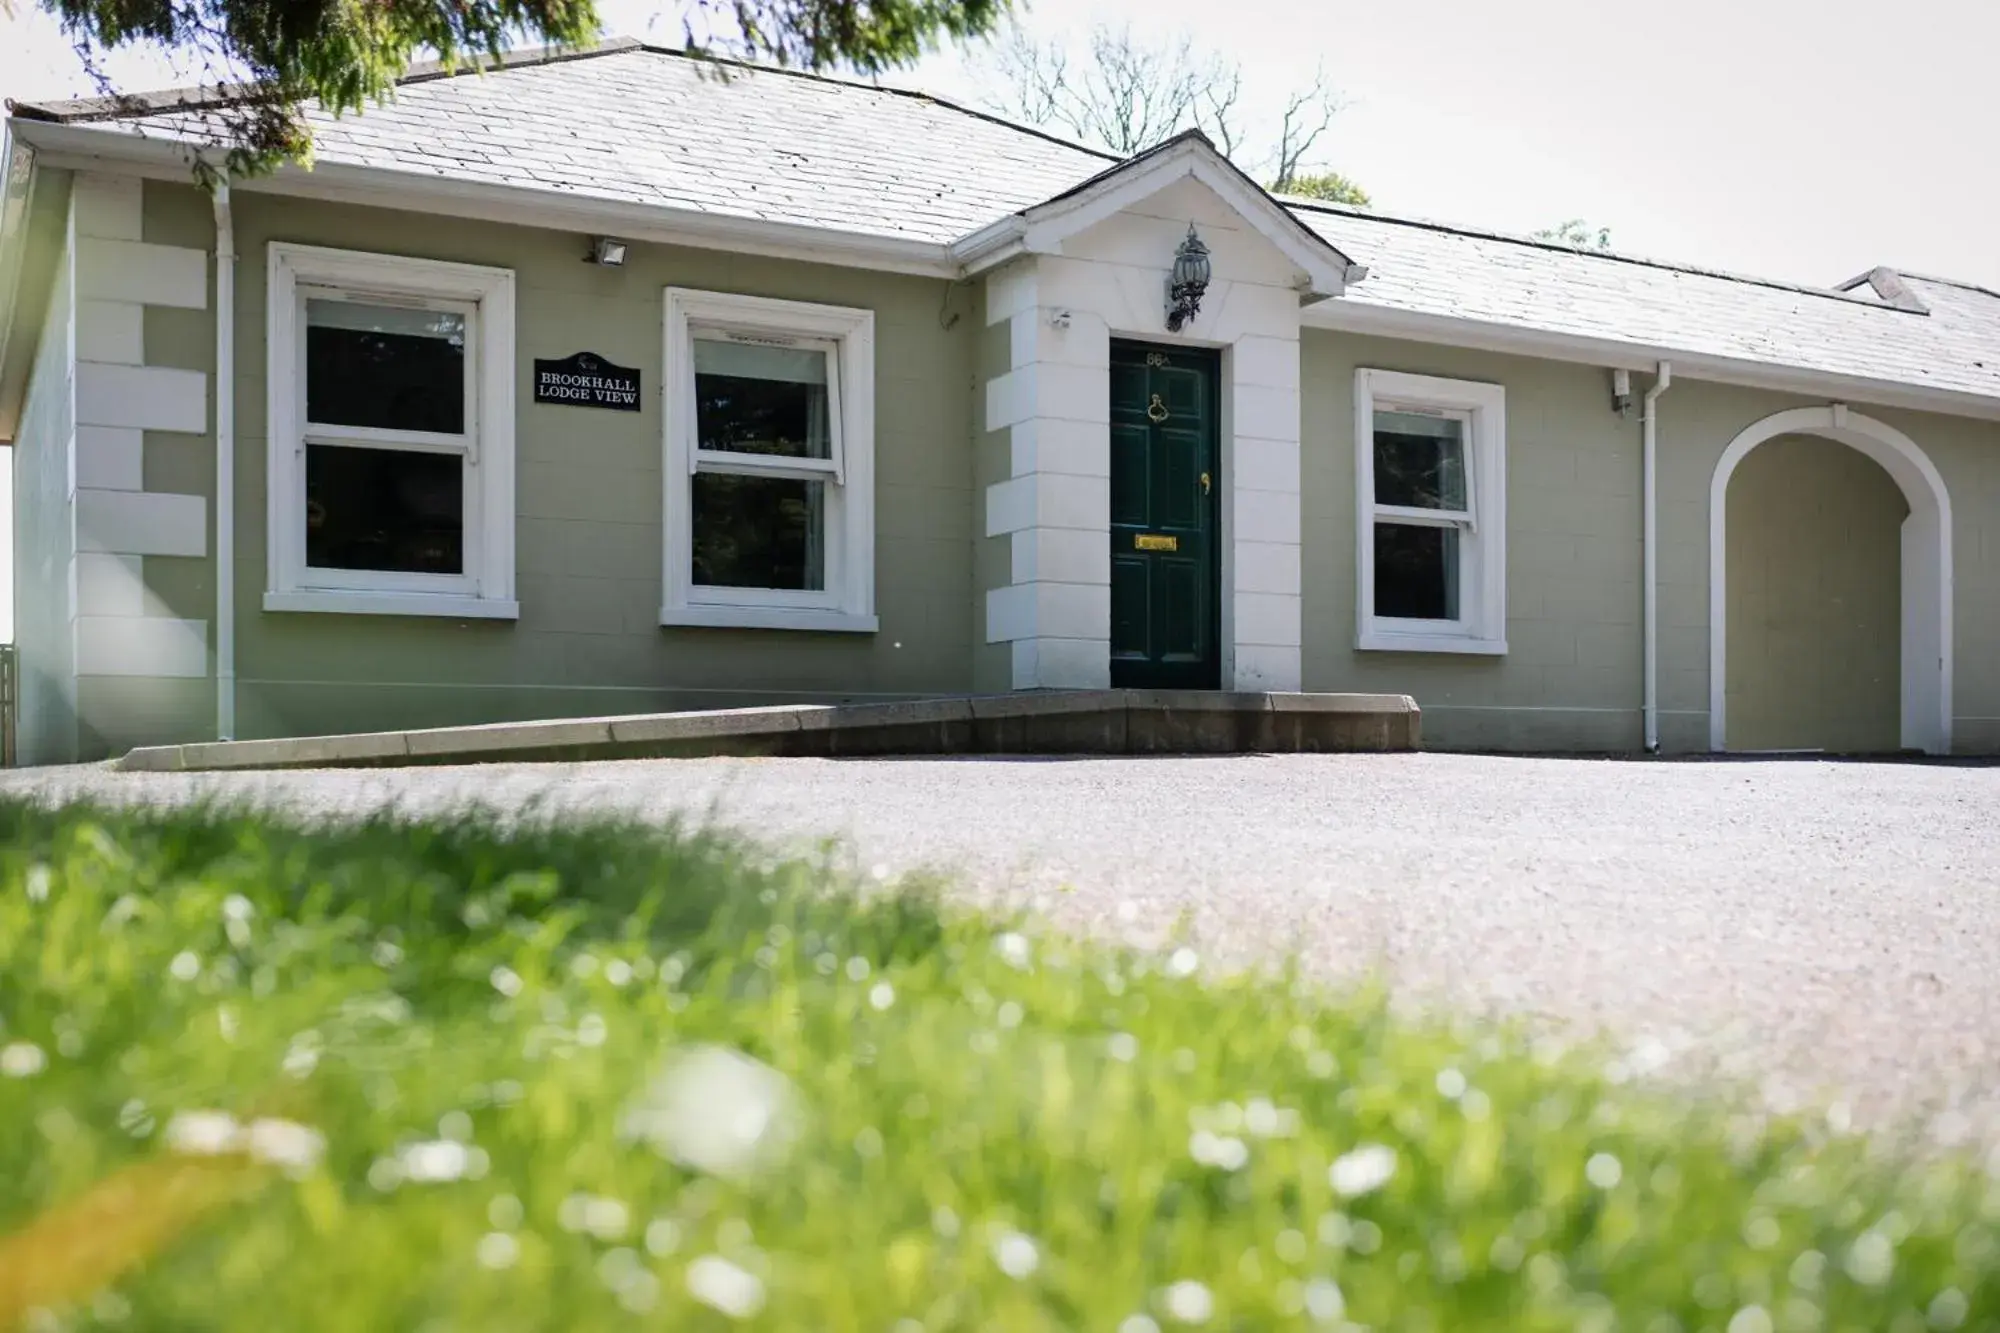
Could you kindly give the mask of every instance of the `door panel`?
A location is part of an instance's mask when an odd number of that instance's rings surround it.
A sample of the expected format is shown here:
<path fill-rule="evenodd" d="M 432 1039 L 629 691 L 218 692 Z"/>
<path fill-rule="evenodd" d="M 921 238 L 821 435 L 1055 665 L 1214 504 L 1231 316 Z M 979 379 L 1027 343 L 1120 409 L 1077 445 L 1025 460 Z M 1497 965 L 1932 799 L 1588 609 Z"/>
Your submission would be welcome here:
<path fill-rule="evenodd" d="M 1147 432 L 1138 426 L 1113 421 L 1110 432 L 1111 456 L 1110 460 L 1111 478 L 1110 520 L 1114 528 L 1122 523 L 1137 528 L 1145 525 L 1149 513 L 1147 455 L 1149 441 Z"/>
<path fill-rule="evenodd" d="M 1148 628 L 1151 618 L 1151 564 L 1142 557 L 1129 554 L 1114 554 L 1112 561 L 1111 632 L 1111 652 L 1114 660 L 1123 657 L 1145 658 L 1148 653 Z"/>
<path fill-rule="evenodd" d="M 1214 352 L 1113 342 L 1111 357 L 1112 684 L 1159 688 L 1216 688 L 1219 684 L 1218 538 L 1220 502 L 1217 456 L 1219 359 Z"/>

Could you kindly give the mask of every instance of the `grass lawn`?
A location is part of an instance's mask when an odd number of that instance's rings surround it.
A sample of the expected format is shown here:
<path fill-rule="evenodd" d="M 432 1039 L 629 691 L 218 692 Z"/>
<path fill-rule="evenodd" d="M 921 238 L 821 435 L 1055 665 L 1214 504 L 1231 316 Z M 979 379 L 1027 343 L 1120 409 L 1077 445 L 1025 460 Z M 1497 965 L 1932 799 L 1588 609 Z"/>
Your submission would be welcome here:
<path fill-rule="evenodd" d="M 1558 1054 L 1503 1028 L 1413 1024 L 1367 994 L 1329 993 L 1282 976 L 1214 978 L 1187 949 L 1154 956 L 1072 941 L 948 908 L 916 885 L 858 894 L 835 873 L 725 839 L 619 827 L 368 822 L 317 832 L 241 815 L 0 807 L 0 1328 L 413 1331 L 773 1328 L 911 1333 L 921 1330 L 1154 1329 L 1905 1330 L 2000 1327 L 2000 1187 L 1974 1158 L 1908 1159 L 1814 1121 L 1766 1121 L 1726 1094 L 1697 1100 L 1621 1081 L 1601 1053 Z"/>

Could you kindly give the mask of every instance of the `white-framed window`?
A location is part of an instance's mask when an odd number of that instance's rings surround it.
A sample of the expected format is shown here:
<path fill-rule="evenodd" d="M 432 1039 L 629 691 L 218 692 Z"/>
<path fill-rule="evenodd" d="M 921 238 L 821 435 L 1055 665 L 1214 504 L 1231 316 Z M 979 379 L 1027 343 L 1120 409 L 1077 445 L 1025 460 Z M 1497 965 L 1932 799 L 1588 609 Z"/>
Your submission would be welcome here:
<path fill-rule="evenodd" d="M 866 632 L 878 629 L 874 605 L 874 387 L 873 312 L 866 310 L 671 288 L 665 292 L 664 514 L 665 518 L 662 624 Z"/>
<path fill-rule="evenodd" d="M 514 584 L 514 279 L 510 270 L 273 242 L 268 259 L 268 610 L 517 619 Z"/>
<path fill-rule="evenodd" d="M 1502 386 L 1363 368 L 1356 374 L 1357 647 L 1368 650 L 1505 654 L 1505 395 Z"/>

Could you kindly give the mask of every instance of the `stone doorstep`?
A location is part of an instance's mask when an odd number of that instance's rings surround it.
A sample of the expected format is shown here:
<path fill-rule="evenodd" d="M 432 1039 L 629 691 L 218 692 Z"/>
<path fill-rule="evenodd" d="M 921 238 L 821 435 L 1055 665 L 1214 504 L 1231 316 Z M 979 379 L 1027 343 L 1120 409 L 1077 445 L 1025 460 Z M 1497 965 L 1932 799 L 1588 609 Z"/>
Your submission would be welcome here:
<path fill-rule="evenodd" d="M 182 771 L 738 755 L 830 757 L 983 754 L 1156 754 L 1415 750 L 1420 742 L 1420 711 L 1411 697 L 1396 695 L 1113 690 L 948 697 L 862 704 L 798 705 L 492 724 L 400 731 L 134 748 L 116 764 L 124 771 Z"/>

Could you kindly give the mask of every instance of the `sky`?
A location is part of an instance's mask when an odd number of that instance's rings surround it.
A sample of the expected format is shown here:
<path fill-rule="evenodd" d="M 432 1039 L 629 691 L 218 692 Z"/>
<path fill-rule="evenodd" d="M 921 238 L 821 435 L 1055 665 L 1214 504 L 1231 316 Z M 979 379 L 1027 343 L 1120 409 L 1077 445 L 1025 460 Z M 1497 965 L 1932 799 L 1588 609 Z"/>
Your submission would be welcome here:
<path fill-rule="evenodd" d="M 1991 57 L 2000 47 L 2000 6 L 1980 0 L 1682 0 L 1672 4 L 1595 6 L 1527 0 L 1041 0 L 1021 20 L 1039 34 L 1078 33 L 1098 22 L 1158 35 L 1182 34 L 1243 66 L 1269 120 L 1280 97 L 1321 65 L 1346 104 L 1325 140 L 1324 163 L 1360 181 L 1383 210 L 1522 232 L 1580 217 L 1610 229 L 1617 250 L 1807 283 L 1834 284 L 1878 264 L 2000 286 L 2000 85 Z M 22 14 L 0 21 L 0 96 L 49 96 L 91 91 L 55 24 L 21 0 Z M 889 80 L 973 101 L 990 78 L 991 56 L 973 50 L 944 52 Z M 680 0 L 602 0 L 610 29 L 674 44 L 680 35 Z M 135 58 L 116 71 L 136 84 L 171 76 L 156 60 Z"/>
<path fill-rule="evenodd" d="M 2000 45 L 2000 5 L 1980 0 L 1683 0 L 1667 5 L 1597 5 L 1521 0 L 1042 0 L 1021 18 L 1038 35 L 1080 34 L 1095 22 L 1193 41 L 1244 68 L 1255 114 L 1271 119 L 1286 92 L 1322 68 L 1345 103 L 1317 156 L 1364 186 L 1382 210 L 1523 233 L 1577 217 L 1610 229 L 1613 248 L 1624 252 L 1810 284 L 1834 285 L 1878 264 L 2000 288 L 2000 81 L 1991 62 Z M 11 19 L 0 13 L 0 97 L 50 97 L 94 92 L 54 23 L 25 0 Z M 990 53 L 948 49 L 886 80 L 973 102 L 992 86 Z M 673 45 L 682 33 L 677 0 L 604 0 L 608 29 Z M 111 73 L 132 89 L 186 80 L 157 57 L 137 53 L 114 62 Z"/>

